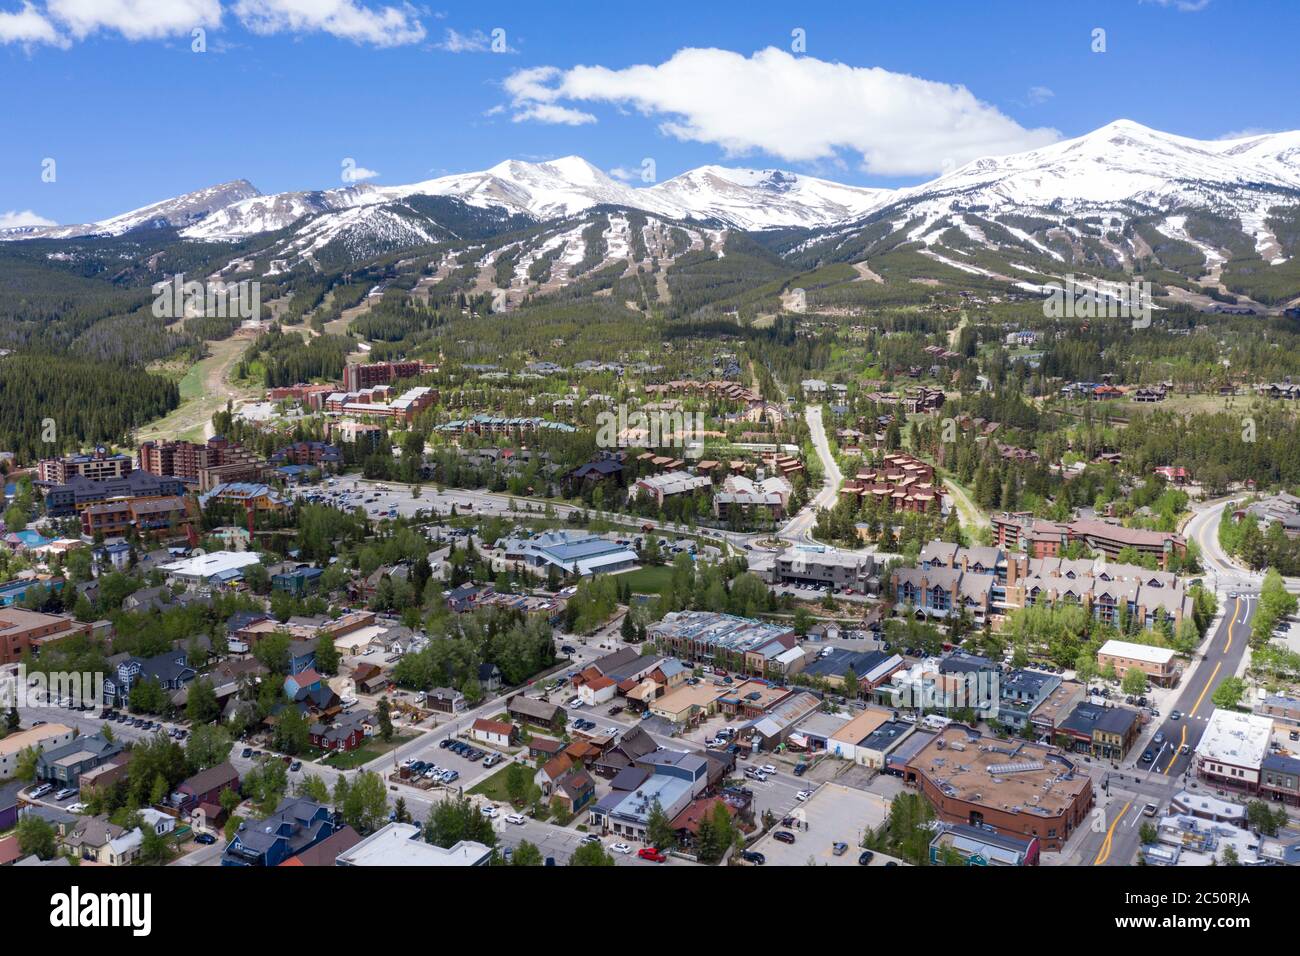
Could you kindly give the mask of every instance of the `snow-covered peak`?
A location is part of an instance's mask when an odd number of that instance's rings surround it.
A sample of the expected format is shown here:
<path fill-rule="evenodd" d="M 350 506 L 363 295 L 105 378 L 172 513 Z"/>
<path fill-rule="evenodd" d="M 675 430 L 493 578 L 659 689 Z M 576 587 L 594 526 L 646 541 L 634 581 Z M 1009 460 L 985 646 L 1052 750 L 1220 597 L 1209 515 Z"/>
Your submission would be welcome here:
<path fill-rule="evenodd" d="M 859 217 L 889 201 L 895 191 L 850 186 L 779 170 L 758 170 L 707 165 L 687 172 L 637 193 L 655 198 L 652 207 L 663 211 L 674 210 L 678 218 L 718 219 L 738 228 L 757 229 L 784 226 L 819 226 Z"/>

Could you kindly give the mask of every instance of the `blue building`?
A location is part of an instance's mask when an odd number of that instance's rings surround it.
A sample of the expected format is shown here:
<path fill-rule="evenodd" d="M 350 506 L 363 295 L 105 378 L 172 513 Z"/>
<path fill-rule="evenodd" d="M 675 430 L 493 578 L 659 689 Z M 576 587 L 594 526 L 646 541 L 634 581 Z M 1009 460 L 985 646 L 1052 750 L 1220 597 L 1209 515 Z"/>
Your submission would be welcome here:
<path fill-rule="evenodd" d="M 223 851 L 221 866 L 273 867 L 323 841 L 335 832 L 336 826 L 334 815 L 330 809 L 309 799 L 300 797 L 283 800 L 273 815 L 261 821 L 249 821 L 241 824 L 234 838 Z"/>

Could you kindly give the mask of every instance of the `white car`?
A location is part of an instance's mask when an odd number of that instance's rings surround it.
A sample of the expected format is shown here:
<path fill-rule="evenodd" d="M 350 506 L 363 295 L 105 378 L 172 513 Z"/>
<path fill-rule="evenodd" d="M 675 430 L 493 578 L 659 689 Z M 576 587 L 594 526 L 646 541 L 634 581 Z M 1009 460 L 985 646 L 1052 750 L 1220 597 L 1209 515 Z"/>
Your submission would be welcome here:
<path fill-rule="evenodd" d="M 485 817 L 494 820 L 498 813 L 496 806 L 492 805 L 486 805 L 480 808 L 480 813 Z"/>
<path fill-rule="evenodd" d="M 801 790 L 796 795 L 796 799 L 802 802 L 808 800 L 814 791 L 808 790 Z"/>
<path fill-rule="evenodd" d="M 526 819 L 522 814 L 516 813 L 511 813 L 504 818 L 506 823 L 514 825 L 525 825 Z"/>
<path fill-rule="evenodd" d="M 566 706 L 573 709 L 581 708 L 583 706 L 583 702 L 580 698 L 576 697 L 571 699 Z"/>
<path fill-rule="evenodd" d="M 64 808 L 66 812 L 73 813 L 83 813 L 87 808 L 87 804 L 80 802 L 76 802 Z"/>
<path fill-rule="evenodd" d="M 774 765 L 768 764 L 764 764 L 759 769 L 764 773 L 770 775 L 777 773 L 777 769 Z"/>
<path fill-rule="evenodd" d="M 632 851 L 631 847 L 628 844 L 621 842 L 610 845 L 609 850 L 612 852 L 624 855 L 630 855 Z"/>

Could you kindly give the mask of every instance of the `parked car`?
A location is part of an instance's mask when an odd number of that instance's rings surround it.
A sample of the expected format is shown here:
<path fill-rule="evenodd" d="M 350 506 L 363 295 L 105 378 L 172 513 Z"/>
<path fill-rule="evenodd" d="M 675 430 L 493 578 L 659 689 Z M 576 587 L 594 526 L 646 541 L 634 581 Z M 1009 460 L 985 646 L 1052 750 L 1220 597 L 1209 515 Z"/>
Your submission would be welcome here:
<path fill-rule="evenodd" d="M 812 790 L 801 790 L 796 795 L 796 799 L 801 802 L 808 800 L 812 796 L 813 792 Z"/>
<path fill-rule="evenodd" d="M 804 763 L 799 763 L 793 770 L 793 774 L 797 777 L 802 777 L 808 768 L 808 764 Z"/>
<path fill-rule="evenodd" d="M 782 831 L 777 831 L 772 835 L 774 840 L 787 844 L 794 844 L 796 841 L 794 834 L 788 831 L 780 830 Z"/>
<path fill-rule="evenodd" d="M 583 844 L 600 843 L 600 836 L 594 833 L 589 833 L 584 836 L 580 842 Z"/>
<path fill-rule="evenodd" d="M 859 865 L 869 865 L 874 858 L 874 854 L 871 850 L 866 850 L 859 855 L 858 862 Z"/>
<path fill-rule="evenodd" d="M 848 849 L 848 843 L 841 841 L 836 841 L 832 847 L 833 855 L 838 856 L 844 855 Z"/>
<path fill-rule="evenodd" d="M 632 852 L 631 847 L 627 844 L 622 842 L 618 842 L 611 845 L 608 849 L 612 852 L 624 855 L 628 855 Z"/>
<path fill-rule="evenodd" d="M 506 823 L 513 825 L 526 825 L 526 819 L 522 814 L 516 813 L 511 813 L 504 818 Z"/>
<path fill-rule="evenodd" d="M 652 847 L 644 847 L 639 850 L 637 854 L 639 858 L 653 862 L 660 863 L 666 862 L 667 857 L 657 849 Z"/>
<path fill-rule="evenodd" d="M 494 767 L 504 759 L 500 754 L 494 753 L 486 758 L 483 762 L 483 768 L 489 768 Z"/>
<path fill-rule="evenodd" d="M 38 799 L 53 791 L 53 786 L 49 784 L 41 784 L 29 791 L 28 796 L 32 799 Z"/>
<path fill-rule="evenodd" d="M 760 852 L 752 850 L 744 850 L 741 854 L 742 859 L 747 862 L 757 865 L 765 865 L 765 856 Z"/>
<path fill-rule="evenodd" d="M 206 833 L 200 833 L 195 838 L 195 842 L 201 845 L 212 845 L 216 843 L 216 838 L 214 835 Z"/>
<path fill-rule="evenodd" d="M 1144 816 L 1151 817 L 1155 817 L 1158 811 L 1158 809 L 1156 805 L 1152 803 L 1147 803 L 1143 808 L 1142 812 Z"/>
<path fill-rule="evenodd" d="M 1142 754 L 1141 758 L 1141 762 L 1146 763 L 1151 763 L 1154 758 L 1154 753 L 1149 749 Z"/>
<path fill-rule="evenodd" d="M 495 805 L 485 805 L 480 808 L 480 813 L 489 819 L 494 819 L 497 815 L 498 811 Z"/>

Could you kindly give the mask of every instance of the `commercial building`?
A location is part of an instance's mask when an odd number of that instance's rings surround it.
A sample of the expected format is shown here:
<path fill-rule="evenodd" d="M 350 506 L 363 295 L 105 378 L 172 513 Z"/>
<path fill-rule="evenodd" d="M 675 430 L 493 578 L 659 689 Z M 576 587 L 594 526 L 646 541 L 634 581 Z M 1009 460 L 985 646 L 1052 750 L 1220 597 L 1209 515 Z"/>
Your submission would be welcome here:
<path fill-rule="evenodd" d="M 1035 743 L 984 737 L 961 724 L 952 724 L 940 731 L 907 765 L 904 778 L 917 784 L 944 823 L 991 827 L 999 834 L 1038 839 L 1043 850 L 1059 850 L 1076 828 L 1084 824 L 1094 800 L 1091 778 L 1077 769 L 1057 748 Z"/>
<path fill-rule="evenodd" d="M 1137 669 L 1143 672 L 1151 682 L 1163 686 L 1170 686 L 1177 678 L 1177 669 L 1175 663 L 1175 653 L 1172 649 L 1112 639 L 1103 644 L 1097 654 L 1098 669 L 1103 671 L 1113 666 L 1117 678 L 1121 679 L 1131 669 Z"/>
<path fill-rule="evenodd" d="M 1216 709 L 1210 717 L 1196 749 L 1196 769 L 1199 777 L 1211 785 L 1252 793 L 1259 789 L 1264 761 L 1269 754 L 1274 721 L 1267 717 L 1221 709 Z"/>
<path fill-rule="evenodd" d="M 685 471 L 676 470 L 654 475 L 650 475 L 636 481 L 629 490 L 629 496 L 638 499 L 649 497 L 654 499 L 657 505 L 661 506 L 666 498 L 691 493 L 698 490 L 711 488 L 711 479 L 704 475 L 693 475 Z"/>
<path fill-rule="evenodd" d="M 500 544 L 505 560 L 545 574 L 553 567 L 562 574 L 574 573 L 580 576 L 629 570 L 637 566 L 639 558 L 636 552 L 625 544 L 587 532 L 559 530 L 542 533 L 526 538 L 510 538 Z"/>
<path fill-rule="evenodd" d="M 769 663 L 798 643 L 798 637 L 791 627 L 727 614 L 703 611 L 671 612 L 647 630 L 649 640 L 656 641 L 661 651 L 688 661 L 709 664 L 759 676 L 765 675 Z"/>
<path fill-rule="evenodd" d="M 242 579 L 244 569 L 261 562 L 258 555 L 252 552 L 237 552 L 219 551 L 187 558 L 160 566 L 160 570 L 166 573 L 170 580 L 186 584 L 205 585 L 218 585 Z"/>
<path fill-rule="evenodd" d="M 1039 864 L 1039 841 L 1035 838 L 1024 838 L 999 832 L 986 826 L 977 827 L 964 824 L 941 823 L 930 845 L 929 859 L 932 864 L 942 864 L 954 854 L 969 866 L 1030 866 Z"/>
<path fill-rule="evenodd" d="M 440 847 L 425 841 L 420 827 L 408 823 L 394 822 L 385 826 L 337 856 L 337 866 L 366 867 L 448 867 L 487 866 L 492 854 L 491 847 L 472 841 L 460 841 L 449 848 Z"/>
<path fill-rule="evenodd" d="M 36 774 L 38 779 L 74 788 L 78 786 L 81 775 L 106 763 L 122 752 L 123 748 L 119 742 L 109 740 L 101 734 L 90 736 L 80 736 L 60 745 L 49 747 L 41 752 L 37 759 Z"/>
<path fill-rule="evenodd" d="M 183 496 L 189 491 L 183 479 L 171 476 L 161 477 L 136 469 L 119 478 L 96 480 L 77 475 L 71 476 L 67 482 L 48 488 L 45 497 L 46 512 L 51 517 L 65 517 L 81 513 L 85 508 L 119 499 L 132 500 Z"/>
<path fill-rule="evenodd" d="M 17 663 L 22 660 L 24 654 L 30 650 L 34 657 L 39 657 L 43 645 L 80 634 L 90 634 L 91 625 L 79 622 L 69 616 L 47 614 L 14 607 L 0 608 L 0 665 Z"/>
<path fill-rule="evenodd" d="M 266 464 L 253 453 L 221 436 L 213 436 L 204 445 L 186 441 L 146 441 L 141 443 L 137 453 L 139 470 L 158 476 L 173 476 L 199 485 L 200 490 L 206 491 L 221 483 L 231 481 L 259 481 L 266 472 Z"/>
<path fill-rule="evenodd" d="M 33 748 L 39 751 L 59 747 L 71 742 L 77 734 L 74 730 L 61 724 L 45 724 L 38 727 L 14 732 L 0 739 L 0 780 L 7 780 L 14 776 L 20 754 L 24 751 Z"/>
<path fill-rule="evenodd" d="M 1121 761 L 1136 741 L 1141 727 L 1141 721 L 1137 711 L 1123 706 L 1105 706 L 1081 701 L 1057 728 L 1057 738 L 1069 743 L 1068 749 L 1081 753 L 1087 753 L 1103 759 Z"/>
<path fill-rule="evenodd" d="M 39 482 L 50 484 L 63 484 L 75 477 L 81 477 L 96 481 L 122 478 L 134 469 L 134 461 L 131 456 L 120 453 L 109 453 L 104 447 L 98 447 L 91 453 L 41 460 L 36 468 Z"/>
<path fill-rule="evenodd" d="M 851 589 L 863 593 L 875 592 L 878 588 L 874 556 L 821 545 L 794 545 L 779 553 L 773 563 L 773 584 L 811 584 L 824 585 L 842 590 Z"/>

